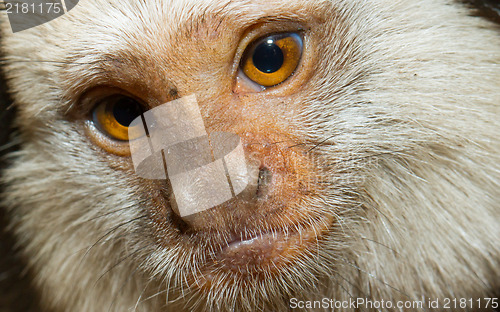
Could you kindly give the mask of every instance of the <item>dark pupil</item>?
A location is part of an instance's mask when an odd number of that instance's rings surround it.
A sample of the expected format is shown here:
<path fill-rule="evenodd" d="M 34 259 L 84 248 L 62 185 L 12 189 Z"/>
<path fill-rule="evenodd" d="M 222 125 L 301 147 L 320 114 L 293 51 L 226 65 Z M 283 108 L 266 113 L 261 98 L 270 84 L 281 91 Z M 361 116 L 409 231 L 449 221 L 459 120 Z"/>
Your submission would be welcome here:
<path fill-rule="evenodd" d="M 253 62 L 256 68 L 260 71 L 266 73 L 273 73 L 279 70 L 283 66 L 284 60 L 284 56 L 281 48 L 274 43 L 265 42 L 256 47 L 253 56 Z"/>
<path fill-rule="evenodd" d="M 124 126 L 128 127 L 132 122 L 135 119 L 142 114 L 142 110 L 139 104 L 134 100 L 130 98 L 120 98 L 115 104 L 113 108 L 113 115 L 117 122 Z"/>

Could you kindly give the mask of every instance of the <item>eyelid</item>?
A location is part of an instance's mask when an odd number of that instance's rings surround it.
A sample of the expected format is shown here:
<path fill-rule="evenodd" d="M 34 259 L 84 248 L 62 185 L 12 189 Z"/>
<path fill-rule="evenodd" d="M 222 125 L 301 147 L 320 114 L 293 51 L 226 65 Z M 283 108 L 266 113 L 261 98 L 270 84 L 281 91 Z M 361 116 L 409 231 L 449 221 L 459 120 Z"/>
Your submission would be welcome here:
<path fill-rule="evenodd" d="M 143 133 L 136 135 L 134 131 L 129 131 L 134 129 L 123 125 L 117 120 L 112 117 L 112 113 L 109 109 L 113 106 L 113 97 L 120 98 L 120 97 L 132 99 L 138 106 L 140 111 L 145 112 L 148 108 L 145 102 L 125 91 L 121 89 L 104 86 L 103 87 L 92 89 L 85 93 L 80 100 L 81 106 L 85 106 L 87 111 L 84 126 L 84 130 L 87 137 L 96 145 L 108 153 L 120 156 L 130 156 L 129 141 L 137 138 Z"/>
<path fill-rule="evenodd" d="M 140 95 L 137 95 L 125 89 L 116 86 L 112 86 L 105 84 L 107 85 L 98 85 L 91 88 L 87 90 L 79 96 L 77 101 L 79 105 L 78 106 L 79 111 L 77 116 L 81 118 L 92 119 L 92 112 L 99 102 L 107 97 L 118 94 L 135 99 L 143 107 L 144 111 L 150 109 L 148 102 L 142 99 Z"/>
<path fill-rule="evenodd" d="M 247 88 L 254 92 L 261 92 L 266 90 L 267 88 L 261 85 L 260 85 L 253 81 L 249 78 L 247 76 L 240 68 L 238 72 L 238 74 L 236 78 L 236 88 L 246 87 Z"/>
<path fill-rule="evenodd" d="M 235 77 L 238 73 L 239 67 L 244 54 L 252 43 L 256 41 L 260 38 L 263 38 L 271 34 L 293 33 L 294 32 L 301 33 L 303 36 L 308 28 L 304 26 L 305 21 L 298 21 L 287 19 L 280 19 L 278 18 L 271 21 L 266 21 L 255 24 L 247 28 L 242 35 L 234 55 L 234 60 L 232 70 L 232 76 Z"/>
<path fill-rule="evenodd" d="M 271 88 L 281 84 L 288 80 L 295 72 L 299 66 L 302 58 L 304 46 L 304 37 L 302 33 L 297 32 L 270 34 L 255 41 L 248 46 L 241 60 L 240 66 L 241 70 L 238 74 L 238 78 L 248 83 L 253 91 L 257 92 L 262 91 L 255 88 L 254 84 L 265 88 Z M 280 48 L 284 55 L 283 63 L 279 69 L 271 73 L 267 73 L 262 71 L 255 65 L 253 56 L 257 48 L 267 41 L 272 41 L 272 43 Z"/>
<path fill-rule="evenodd" d="M 128 142 L 131 140 L 137 139 L 141 137 L 143 132 L 136 128 L 131 126 L 133 125 L 126 126 L 120 123 L 114 115 L 114 110 L 118 102 L 112 102 L 108 103 L 102 102 L 96 106 L 93 110 L 92 115 L 92 120 L 95 125 L 99 130 L 107 135 L 111 139 L 124 142 Z M 141 115 L 145 112 L 141 109 Z M 141 104 L 138 101 L 137 104 Z"/>
<path fill-rule="evenodd" d="M 111 108 L 107 105 L 100 104 L 92 111 L 92 120 L 98 129 L 102 132 L 106 133 L 114 139 L 121 141 L 128 141 L 128 128 L 118 123 L 116 119 L 111 118 L 109 110 Z"/>
<path fill-rule="evenodd" d="M 108 136 L 101 132 L 91 120 L 86 120 L 84 130 L 87 137 L 96 145 L 105 151 L 112 154 L 123 157 L 126 157 L 130 156 L 130 150 L 128 142 L 124 141 L 111 140 Z"/>

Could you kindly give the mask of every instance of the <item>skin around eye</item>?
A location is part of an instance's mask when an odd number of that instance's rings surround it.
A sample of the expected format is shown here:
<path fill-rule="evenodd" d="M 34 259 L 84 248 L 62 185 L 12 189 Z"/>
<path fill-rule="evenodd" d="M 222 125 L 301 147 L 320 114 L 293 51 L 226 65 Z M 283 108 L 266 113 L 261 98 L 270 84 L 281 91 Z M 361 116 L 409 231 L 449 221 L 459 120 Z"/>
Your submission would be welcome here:
<path fill-rule="evenodd" d="M 273 35 L 260 39 L 250 46 L 244 54 L 240 67 L 243 73 L 251 80 L 257 84 L 266 87 L 273 87 L 283 82 L 293 75 L 299 64 L 303 53 L 303 40 L 302 36 L 296 33 L 283 34 Z"/>
<path fill-rule="evenodd" d="M 129 97 L 121 95 L 112 95 L 100 101 L 94 109 L 92 113 L 92 121 L 97 128 L 107 136 L 115 140 L 122 141 L 128 141 L 132 139 L 136 139 L 139 135 L 134 135 L 134 130 L 129 128 L 131 122 L 142 114 L 143 112 L 142 106 L 135 100 Z"/>

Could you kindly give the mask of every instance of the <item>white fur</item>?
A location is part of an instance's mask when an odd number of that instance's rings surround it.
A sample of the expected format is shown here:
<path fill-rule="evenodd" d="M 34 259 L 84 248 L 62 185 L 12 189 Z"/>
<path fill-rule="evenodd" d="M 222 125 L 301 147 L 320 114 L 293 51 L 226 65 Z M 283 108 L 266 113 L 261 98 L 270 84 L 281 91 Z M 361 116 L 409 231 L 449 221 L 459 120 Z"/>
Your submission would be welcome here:
<path fill-rule="evenodd" d="M 30 30 L 12 34 L 6 19 L 2 17 L 2 48 L 6 56 L 4 68 L 9 79 L 9 87 L 19 111 L 17 121 L 23 146 L 13 157 L 15 163 L 1 175 L 7 186 L 2 202 L 10 208 L 11 225 L 31 269 L 44 308 L 59 311 L 150 311 L 192 309 L 287 311 L 287 298 L 296 296 L 302 299 L 363 297 L 388 300 L 431 298 L 478 298 L 492 296 L 500 287 L 500 122 L 500 35 L 494 25 L 471 15 L 463 5 L 444 0 L 286 1 L 149 1 L 81 0 L 79 6 L 63 17 Z M 117 163 L 126 167 L 127 160 L 105 154 L 83 134 L 83 117 L 72 118 L 79 96 L 91 86 L 107 83 L 107 70 L 99 62 L 113 55 L 130 60 L 139 55 L 137 79 L 174 80 L 183 94 L 196 93 L 206 100 L 205 116 L 213 116 L 212 99 L 223 90 L 221 78 L 231 63 L 242 29 L 264 15 L 316 21 L 310 30 L 312 63 L 310 76 L 294 94 L 253 95 L 238 100 L 254 108 L 248 115 L 269 114 L 311 145 L 330 139 L 314 150 L 314 155 L 328 161 L 331 171 L 319 173 L 331 181 L 327 191 L 305 201 L 321 214 L 336 214 L 338 224 L 333 227 L 329 236 L 320 240 L 317 254 L 305 255 L 271 279 L 215 287 L 205 292 L 185 284 L 197 253 L 185 253 L 181 246 L 161 246 L 150 220 L 151 197 L 128 171 L 119 169 Z M 261 112 L 256 100 L 266 104 Z M 215 30 L 220 18 L 223 26 Z"/>

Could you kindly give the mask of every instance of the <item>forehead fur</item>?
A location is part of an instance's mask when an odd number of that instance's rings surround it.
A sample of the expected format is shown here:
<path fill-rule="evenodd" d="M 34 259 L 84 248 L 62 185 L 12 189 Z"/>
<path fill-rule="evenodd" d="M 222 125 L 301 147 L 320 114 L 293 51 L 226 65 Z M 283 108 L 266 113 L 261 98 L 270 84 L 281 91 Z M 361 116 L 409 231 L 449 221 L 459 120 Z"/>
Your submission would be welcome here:
<path fill-rule="evenodd" d="M 14 61 L 21 61 L 12 66 L 18 68 L 26 66 L 22 61 L 41 61 L 36 66 L 43 72 L 57 73 L 48 82 L 48 77 L 30 77 L 46 85 L 54 85 L 66 87 L 66 95 L 73 96 L 93 85 L 112 80 L 120 80 L 127 76 L 146 84 L 156 81 L 158 85 L 172 86 L 172 77 L 186 81 L 196 79 L 203 70 L 209 67 L 213 71 L 201 73 L 206 77 L 221 70 L 229 69 L 239 41 L 249 27 L 262 23 L 273 21 L 305 21 L 319 15 L 326 1 L 202 1 L 175 1 L 84 1 L 66 15 L 44 25 L 11 36 L 6 32 L 9 41 L 7 54 Z M 46 101 L 42 106 L 36 105 L 30 108 L 35 113 L 54 108 L 48 107 L 48 103 L 61 101 Z M 143 68 L 153 69 L 148 71 L 149 77 L 138 77 L 144 73 Z M 3 19 L 3 29 L 8 28 L 7 22 Z M 55 96 L 61 96 L 53 90 L 48 92 Z M 32 43 L 29 48 L 24 45 L 27 41 Z M 159 94 L 165 90 L 158 90 Z"/>

